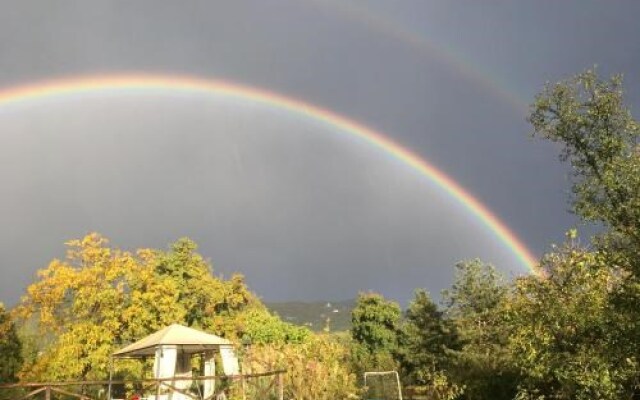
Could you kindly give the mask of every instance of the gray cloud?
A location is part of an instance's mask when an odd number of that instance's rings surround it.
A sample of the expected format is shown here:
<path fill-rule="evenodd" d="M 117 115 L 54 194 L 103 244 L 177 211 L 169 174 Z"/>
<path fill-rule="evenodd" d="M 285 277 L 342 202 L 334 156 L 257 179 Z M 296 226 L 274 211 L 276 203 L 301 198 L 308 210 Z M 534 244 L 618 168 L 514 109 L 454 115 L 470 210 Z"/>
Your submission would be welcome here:
<path fill-rule="evenodd" d="M 8 107 L 1 126 L 10 143 L 0 151 L 4 166 L 3 185 L 11 195 L 0 199 L 3 220 L 13 229 L 3 230 L 2 265 L 6 265 L 3 292 L 27 283 L 25 271 L 44 266 L 47 260 L 62 253 L 34 251 L 46 243 L 60 244 L 89 230 L 99 230 L 122 246 L 164 246 L 168 241 L 187 234 L 201 243 L 201 251 L 212 258 L 218 272 L 242 271 L 260 294 L 276 299 L 340 297 L 371 288 L 387 292 L 392 287 L 408 289 L 417 284 L 435 289 L 450 276 L 449 266 L 468 253 L 523 271 L 514 258 L 464 210 L 430 182 L 388 155 L 334 128 L 272 109 L 196 95 L 176 101 L 169 93 L 163 96 L 111 96 L 35 102 Z"/>
<path fill-rule="evenodd" d="M 51 101 L 0 107 L 0 223 L 0 300 L 13 303 L 36 269 L 63 252 L 62 241 L 92 230 L 102 231 L 121 247 L 162 246 L 181 235 L 193 236 L 221 272 L 244 271 L 255 289 L 268 299 L 350 297 L 358 290 L 371 288 L 405 299 L 416 285 L 438 292 L 450 279 L 451 265 L 459 259 L 480 256 L 515 274 L 520 272 L 511 254 L 450 198 L 396 162 L 320 124 L 241 102 L 186 96 L 135 97 L 93 96 L 83 100 Z M 638 2 L 538 2 L 532 3 L 411 1 L 400 4 L 381 1 L 354 4 L 348 13 L 332 0 L 265 2 L 148 1 L 136 2 L 2 2 L 0 25 L 0 86 L 7 87 L 56 77 L 136 71 L 185 74 L 231 80 L 287 94 L 336 111 L 379 129 L 447 172 L 503 219 L 539 255 L 575 221 L 567 212 L 567 170 L 556 161 L 557 148 L 528 139 L 529 129 L 521 112 L 489 87 L 496 84 L 528 103 L 542 85 L 598 63 L 603 73 L 626 72 L 629 101 L 638 106 L 640 82 L 635 75 L 639 62 Z M 438 45 L 445 54 L 434 53 L 376 27 L 367 16 L 373 15 Z M 483 77 L 484 83 L 464 75 L 451 63 L 462 62 Z"/>

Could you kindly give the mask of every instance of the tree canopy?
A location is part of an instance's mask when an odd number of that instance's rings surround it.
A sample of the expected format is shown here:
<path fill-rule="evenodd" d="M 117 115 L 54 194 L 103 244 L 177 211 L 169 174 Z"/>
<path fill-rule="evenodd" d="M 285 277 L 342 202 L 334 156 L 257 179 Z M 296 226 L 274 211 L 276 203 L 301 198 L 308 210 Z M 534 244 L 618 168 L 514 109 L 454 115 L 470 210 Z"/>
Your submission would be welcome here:
<path fill-rule="evenodd" d="M 510 285 L 494 266 L 476 260 L 458 263 L 455 267 L 454 281 L 450 289 L 443 291 L 444 313 L 456 329 L 461 347 L 451 353 L 451 361 L 455 382 L 465 388 L 462 399 L 482 399 L 490 397 L 496 400 L 513 398 L 520 376 L 506 345 L 509 332 L 505 323 L 505 307 L 509 301 Z"/>
<path fill-rule="evenodd" d="M 640 166 L 639 127 L 625 104 L 621 76 L 615 76 L 607 80 L 599 78 L 594 70 L 588 70 L 571 79 L 546 87 L 533 104 L 529 119 L 537 135 L 562 144 L 561 160 L 570 162 L 574 174 L 572 203 L 574 212 L 585 221 L 601 223 L 601 232 L 594 240 L 592 249 L 577 246 L 575 230 L 570 231 L 568 244 L 547 254 L 540 265 L 545 277 L 528 277 L 518 281 L 509 312 L 512 331 L 510 342 L 518 363 L 525 375 L 520 394 L 545 398 L 609 399 L 630 397 L 636 389 L 638 377 L 637 363 L 640 309 Z"/>
<path fill-rule="evenodd" d="M 420 289 L 415 291 L 415 295 L 406 312 L 400 341 L 401 345 L 397 353 L 406 383 L 420 387 L 426 393 L 440 399 L 454 399 L 461 391 L 461 387 L 451 383 L 451 376 L 448 372 L 451 367 L 450 351 L 460 349 L 461 345 L 454 325 L 451 320 L 446 319 L 425 290 Z"/>
<path fill-rule="evenodd" d="M 236 274 L 227 281 L 214 276 L 210 265 L 196 251 L 196 245 L 190 239 L 181 239 L 174 243 L 168 251 L 142 249 L 133 253 L 109 247 L 107 239 L 95 233 L 67 243 L 68 249 L 66 260 L 53 260 L 48 267 L 38 272 L 39 280 L 28 287 L 26 295 L 13 313 L 24 320 L 31 318 L 36 321 L 42 334 L 54 333 L 54 342 L 44 348 L 42 354 L 26 361 L 20 375 L 26 379 L 102 379 L 107 375 L 109 355 L 118 347 L 141 338 L 172 323 L 180 323 L 234 339 L 243 336 L 245 328 L 240 317 L 247 310 L 264 307 L 245 285 L 242 276 Z"/>
<path fill-rule="evenodd" d="M 637 372 L 636 354 L 629 353 L 628 348 L 616 340 L 621 327 L 611 300 L 611 293 L 618 288 L 619 278 L 611 272 L 601 254 L 580 248 L 575 243 L 569 242 L 558 250 L 544 256 L 541 266 L 545 273 L 544 277 L 531 276 L 518 279 L 515 285 L 515 291 L 506 308 L 510 330 L 508 340 L 515 363 L 523 373 L 519 395 L 528 398 L 609 399 L 629 398 L 634 389 Z"/>
<path fill-rule="evenodd" d="M 610 256 L 615 256 L 614 262 L 630 270 L 636 275 L 640 273 L 639 256 L 640 250 L 640 127 L 625 104 L 621 76 L 615 76 L 608 80 L 600 79 L 594 70 L 588 70 L 571 79 L 548 86 L 537 96 L 529 118 L 536 135 L 562 144 L 561 160 L 570 162 L 574 175 L 572 204 L 576 214 L 586 220 L 602 223 L 607 227 L 602 245 L 610 251 L 615 250 Z"/>
<path fill-rule="evenodd" d="M 356 305 L 352 311 L 352 322 L 351 335 L 354 342 L 353 352 L 354 364 L 358 370 L 364 371 L 396 368 L 393 356 L 398 346 L 398 337 L 401 314 L 401 309 L 398 303 L 385 299 L 382 295 L 375 293 L 360 293 L 356 301 Z"/>

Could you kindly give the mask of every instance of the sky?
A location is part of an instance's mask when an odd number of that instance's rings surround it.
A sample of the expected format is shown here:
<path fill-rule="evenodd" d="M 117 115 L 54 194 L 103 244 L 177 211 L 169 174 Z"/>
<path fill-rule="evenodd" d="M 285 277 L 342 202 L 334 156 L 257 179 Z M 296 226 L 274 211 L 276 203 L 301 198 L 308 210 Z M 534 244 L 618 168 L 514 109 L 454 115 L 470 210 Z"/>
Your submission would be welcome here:
<path fill-rule="evenodd" d="M 374 290 L 404 302 L 420 287 L 436 295 L 451 283 L 455 262 L 477 258 L 494 264 L 509 277 L 529 273 L 513 251 L 453 196 L 399 160 L 336 126 L 271 105 L 221 94 L 168 90 L 138 91 L 101 91 L 0 104 L 0 301 L 14 305 L 40 268 L 65 255 L 64 242 L 96 230 L 110 239 L 112 245 L 127 249 L 143 247 L 165 248 L 181 236 L 192 237 L 220 275 L 243 272 L 251 288 L 267 301 L 349 299 L 361 291 Z M 356 121 L 400 144 L 447 175 L 499 218 L 537 257 L 562 240 L 564 232 L 578 223 L 569 211 L 569 169 L 558 161 L 559 147 L 533 138 L 526 120 L 528 106 L 546 82 L 557 82 L 595 65 L 601 75 L 624 74 L 627 100 L 633 112 L 640 103 L 640 24 L 640 3 L 633 1 L 407 1 L 279 0 L 261 1 L 117 1 L 3 2 L 0 19 L 0 95 L 13 88 L 62 79 L 130 74 L 185 77 L 232 82 L 301 101 Z"/>

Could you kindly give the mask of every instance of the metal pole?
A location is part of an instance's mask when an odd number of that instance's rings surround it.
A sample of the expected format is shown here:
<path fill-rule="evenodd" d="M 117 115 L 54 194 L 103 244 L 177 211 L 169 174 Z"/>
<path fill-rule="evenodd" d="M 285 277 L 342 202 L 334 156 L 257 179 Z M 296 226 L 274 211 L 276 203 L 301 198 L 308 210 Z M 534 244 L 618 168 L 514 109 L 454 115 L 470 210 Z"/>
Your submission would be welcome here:
<path fill-rule="evenodd" d="M 107 400 L 111 400 L 112 383 L 113 367 L 113 358 L 114 357 L 110 356 L 109 361 L 109 380 L 107 396 Z"/>
<path fill-rule="evenodd" d="M 402 394 L 401 383 L 400 385 L 399 375 L 397 371 L 395 371 L 397 386 L 398 388 L 399 400 L 403 400 Z"/>

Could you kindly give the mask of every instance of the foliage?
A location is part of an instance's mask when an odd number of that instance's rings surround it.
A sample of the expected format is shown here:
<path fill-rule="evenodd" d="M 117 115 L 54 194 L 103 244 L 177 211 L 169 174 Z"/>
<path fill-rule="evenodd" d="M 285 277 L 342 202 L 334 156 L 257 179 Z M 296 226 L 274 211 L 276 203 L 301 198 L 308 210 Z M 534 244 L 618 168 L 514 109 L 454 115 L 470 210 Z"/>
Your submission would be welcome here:
<path fill-rule="evenodd" d="M 494 312 L 505 299 L 508 289 L 503 276 L 491 265 L 485 264 L 477 259 L 471 261 L 458 263 L 455 267 L 455 277 L 451 289 L 443 291 L 443 301 L 448 318 L 469 321 L 460 328 L 475 331 L 474 325 L 481 328 L 488 327 L 488 322 Z M 474 333 L 470 332 L 465 334 L 470 335 Z"/>
<path fill-rule="evenodd" d="M 586 381 L 579 385 L 593 384 L 611 398 L 620 391 L 630 393 L 636 381 L 629 376 L 636 364 L 635 356 L 640 350 L 640 323 L 640 268 L 640 129 L 624 102 L 621 77 L 615 76 L 608 80 L 601 80 L 594 71 L 586 71 L 572 79 L 547 87 L 537 98 L 529 119 L 534 127 L 536 134 L 564 145 L 561 160 L 569 161 L 574 170 L 573 197 L 574 211 L 583 219 L 600 223 L 604 229 L 594 242 L 596 246 L 594 252 L 578 251 L 574 254 L 565 249 L 559 255 L 552 253 L 545 262 L 555 265 L 561 271 L 569 265 L 585 264 L 591 267 L 590 274 L 598 273 L 615 278 L 615 285 L 607 286 L 607 295 L 598 292 L 596 287 L 581 288 L 580 291 L 593 290 L 591 297 L 601 302 L 601 309 L 606 310 L 606 314 L 582 315 L 590 312 L 587 306 L 584 310 L 576 308 L 577 316 L 598 325 L 591 319 L 600 317 L 616 328 L 601 331 L 603 338 L 590 350 L 603 356 L 595 356 L 587 369 L 567 379 Z M 598 369 L 610 368 L 609 372 L 596 377 Z M 586 274 L 584 266 L 575 268 L 577 274 Z M 610 360 L 607 356 L 616 355 L 617 360 Z M 596 384 L 599 378 L 608 380 Z"/>
<path fill-rule="evenodd" d="M 20 368 L 22 363 L 22 344 L 18 337 L 15 325 L 6 311 L 3 304 L 0 302 L 0 383 L 14 382 L 16 379 L 16 375 Z"/>
<path fill-rule="evenodd" d="M 509 344 L 516 363 L 524 375 L 518 399 L 611 399 L 630 398 L 637 374 L 637 361 L 635 355 L 627 354 L 616 342 L 615 314 L 611 311 L 610 294 L 619 284 L 619 277 L 612 273 L 601 254 L 580 249 L 575 243 L 569 243 L 560 249 L 544 256 L 541 266 L 544 276 L 530 276 L 519 279 L 515 285 L 515 291 L 506 310 L 511 328 Z"/>
<path fill-rule="evenodd" d="M 243 335 L 243 342 L 254 344 L 265 344 L 274 343 L 278 344 L 291 343 L 302 343 L 308 340 L 311 333 L 307 328 L 297 326 L 284 322 L 279 318 L 269 313 L 267 309 L 254 307 L 238 317 L 244 322 Z"/>
<path fill-rule="evenodd" d="M 536 99 L 529 119 L 538 135 L 563 145 L 562 160 L 569 161 L 574 170 L 573 201 L 575 212 L 584 219 L 605 224 L 609 229 L 603 242 L 609 250 L 616 249 L 608 255 L 614 257 L 613 262 L 630 270 L 637 276 L 640 272 L 640 163 L 640 127 L 624 104 L 621 76 L 615 76 L 608 80 L 600 80 L 594 71 L 588 70 L 572 79 L 553 85 L 548 85 Z"/>
<path fill-rule="evenodd" d="M 483 263 L 479 260 L 457 263 L 455 278 L 451 289 L 443 291 L 443 299 L 446 317 L 454 323 L 462 345 L 461 349 L 451 352 L 453 380 L 465 387 L 463 399 L 513 399 L 519 379 L 519 373 L 515 367 L 507 346 L 508 333 L 503 316 L 504 308 L 508 299 L 509 287 L 503 277 L 493 266 Z"/>
<path fill-rule="evenodd" d="M 402 367 L 405 384 L 415 385 L 432 398 L 439 399 L 455 399 L 462 391 L 462 387 L 452 382 L 448 370 L 451 366 L 449 352 L 460 349 L 458 335 L 452 322 L 444 318 L 442 313 L 426 291 L 418 289 L 406 312 L 405 321 L 402 328 L 401 345 L 397 356 Z"/>
<path fill-rule="evenodd" d="M 117 348 L 175 322 L 197 327 L 230 338 L 237 338 L 239 329 L 234 317 L 257 301 L 245 286 L 241 276 L 235 276 L 227 281 L 212 276 L 209 264 L 197 253 L 195 244 L 188 239 L 180 239 L 167 251 L 141 249 L 134 254 L 107 246 L 107 240 L 97 234 L 91 234 L 80 240 L 74 240 L 66 244 L 69 248 L 66 260 L 53 260 L 47 268 L 38 272 L 39 280 L 27 288 L 27 294 L 14 313 L 25 321 L 30 318 L 37 321 L 42 334 L 53 333 L 56 339 L 42 354 L 27 361 L 19 376 L 25 380 L 100 379 L 107 376 L 109 355 Z M 132 364 L 122 363 L 123 372 L 141 374 Z"/>
<path fill-rule="evenodd" d="M 392 370 L 397 368 L 393 356 L 398 346 L 398 337 L 400 326 L 401 310 L 399 305 L 395 302 L 386 300 L 382 295 L 375 293 L 360 293 L 356 301 L 356 305 L 352 311 L 352 324 L 351 335 L 354 343 L 352 347 L 352 354 L 355 370 L 359 373 L 369 370 Z"/>
<path fill-rule="evenodd" d="M 359 391 L 356 386 L 356 377 L 348 368 L 348 362 L 349 352 L 347 348 L 336 341 L 330 335 L 313 335 L 303 344 L 277 344 L 252 346 L 244 358 L 243 367 L 245 372 L 260 372 L 282 368 L 287 370 L 284 380 L 285 398 L 300 400 L 326 400 L 358 398 Z"/>

